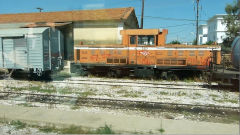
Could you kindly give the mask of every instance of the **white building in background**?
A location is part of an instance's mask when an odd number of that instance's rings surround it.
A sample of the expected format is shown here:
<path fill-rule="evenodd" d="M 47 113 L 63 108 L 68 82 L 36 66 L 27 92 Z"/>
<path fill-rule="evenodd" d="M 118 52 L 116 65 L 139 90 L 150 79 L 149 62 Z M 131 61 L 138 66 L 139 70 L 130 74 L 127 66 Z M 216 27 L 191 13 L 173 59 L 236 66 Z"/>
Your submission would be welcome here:
<path fill-rule="evenodd" d="M 205 24 L 201 25 L 200 25 L 198 29 L 198 34 L 199 32 L 198 39 L 198 45 L 202 45 L 207 43 L 208 37 L 208 26 Z"/>
<path fill-rule="evenodd" d="M 208 36 L 207 41 L 212 41 L 217 43 L 221 43 L 224 41 L 222 40 L 226 38 L 226 32 L 227 30 L 225 22 L 224 24 L 224 19 L 223 17 L 227 15 L 224 14 L 218 14 L 220 15 L 216 15 L 211 18 L 207 21 L 208 31 Z"/>

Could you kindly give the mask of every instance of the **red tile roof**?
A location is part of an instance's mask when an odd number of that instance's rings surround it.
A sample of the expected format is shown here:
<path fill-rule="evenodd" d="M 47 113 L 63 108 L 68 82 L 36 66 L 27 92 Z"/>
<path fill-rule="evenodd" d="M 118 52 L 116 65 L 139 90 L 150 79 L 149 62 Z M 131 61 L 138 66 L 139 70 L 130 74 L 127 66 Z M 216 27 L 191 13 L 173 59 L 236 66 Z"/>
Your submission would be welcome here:
<path fill-rule="evenodd" d="M 118 8 L 108 9 L 88 10 L 76 10 L 70 11 L 50 12 L 44 12 L 28 13 L 8 14 L 0 14 L 0 23 L 15 23 L 40 22 L 66 22 L 85 21 L 93 21 L 118 20 L 116 21 L 123 20 L 127 20 L 127 19 L 133 11 L 135 16 L 135 13 L 134 8 L 130 7 L 126 8 Z"/>

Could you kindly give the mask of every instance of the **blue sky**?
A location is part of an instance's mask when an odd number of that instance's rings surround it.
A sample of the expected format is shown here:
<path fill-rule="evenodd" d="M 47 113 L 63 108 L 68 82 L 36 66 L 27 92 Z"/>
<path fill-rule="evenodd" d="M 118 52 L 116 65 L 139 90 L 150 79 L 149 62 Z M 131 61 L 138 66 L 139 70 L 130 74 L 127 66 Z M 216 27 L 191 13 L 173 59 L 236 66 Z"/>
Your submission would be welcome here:
<path fill-rule="evenodd" d="M 186 42 L 193 41 L 195 34 L 195 22 L 191 21 L 181 21 L 177 20 L 161 19 L 164 18 L 169 18 L 184 19 L 195 20 L 194 4 L 194 0 L 145 0 L 145 13 L 144 28 L 167 28 L 169 31 L 168 37 L 168 42 L 177 39 L 183 42 L 188 41 Z M 45 12 L 50 11 L 62 11 L 71 10 L 94 9 L 112 8 L 127 7 L 134 7 L 140 24 L 141 6 L 141 0 L 1 0 L 0 9 L 0 14 L 15 13 L 37 12 L 36 6 L 43 8 Z M 214 15 L 219 14 L 223 14 L 225 13 L 224 9 L 227 3 L 233 3 L 233 0 L 200 0 L 200 20 L 206 20 Z M 200 24 L 206 23 L 205 21 L 201 21 Z"/>

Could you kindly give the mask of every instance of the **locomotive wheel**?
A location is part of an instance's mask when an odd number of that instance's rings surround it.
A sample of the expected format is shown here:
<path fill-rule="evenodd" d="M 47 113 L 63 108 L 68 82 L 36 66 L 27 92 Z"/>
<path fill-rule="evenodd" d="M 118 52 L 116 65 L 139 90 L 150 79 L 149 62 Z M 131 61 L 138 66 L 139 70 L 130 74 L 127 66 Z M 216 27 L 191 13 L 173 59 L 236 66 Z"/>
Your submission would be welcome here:
<path fill-rule="evenodd" d="M 116 78 L 117 76 L 115 72 L 113 71 L 109 71 L 107 74 L 107 76 L 111 78 L 112 76 L 112 78 Z"/>
<path fill-rule="evenodd" d="M 168 76 L 170 80 L 174 81 L 178 80 L 178 78 L 176 74 L 172 73 Z"/>

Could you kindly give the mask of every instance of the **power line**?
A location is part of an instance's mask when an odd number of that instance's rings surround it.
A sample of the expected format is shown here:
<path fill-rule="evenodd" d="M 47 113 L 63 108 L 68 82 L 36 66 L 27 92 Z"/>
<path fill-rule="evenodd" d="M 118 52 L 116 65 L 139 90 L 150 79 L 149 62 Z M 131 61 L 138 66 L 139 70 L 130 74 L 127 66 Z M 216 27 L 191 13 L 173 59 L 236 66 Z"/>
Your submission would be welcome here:
<path fill-rule="evenodd" d="M 176 21 L 185 21 L 196 22 L 196 20 L 181 18 L 168 18 L 164 17 L 150 16 L 144 16 L 144 18 L 148 18 L 157 19 L 163 20 Z M 208 20 L 200 20 L 199 21 L 205 22 Z M 140 17 L 140 15 L 136 15 L 139 17 Z"/>
<path fill-rule="evenodd" d="M 178 25 L 166 26 L 162 28 L 165 28 L 178 27 L 182 26 L 191 25 L 192 24 L 193 25 L 195 23 L 189 23 L 185 24 L 182 24 Z"/>

